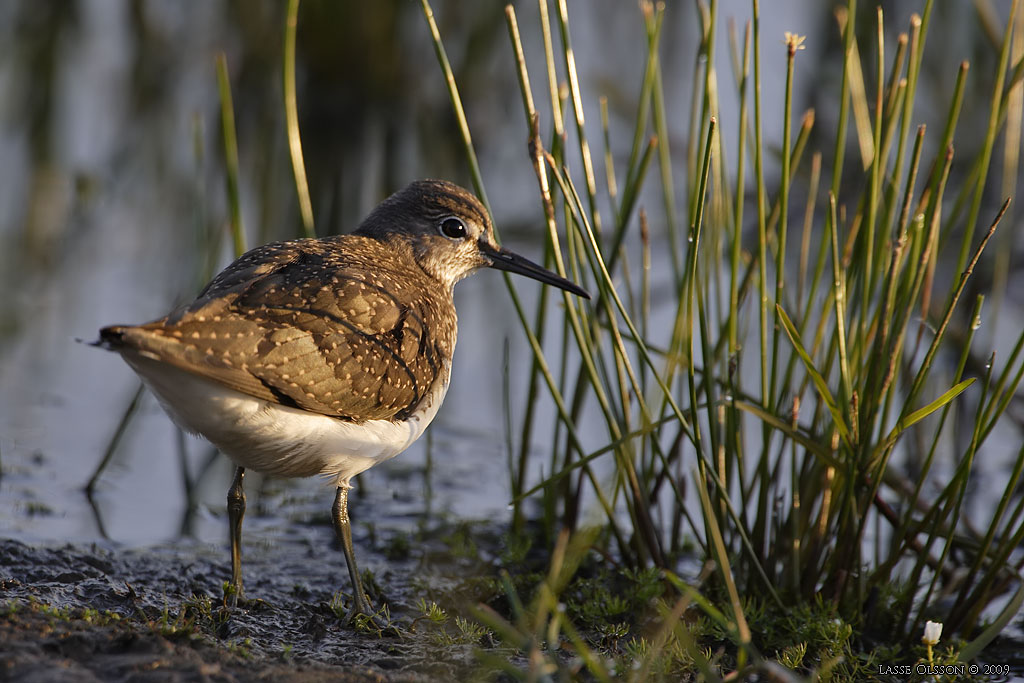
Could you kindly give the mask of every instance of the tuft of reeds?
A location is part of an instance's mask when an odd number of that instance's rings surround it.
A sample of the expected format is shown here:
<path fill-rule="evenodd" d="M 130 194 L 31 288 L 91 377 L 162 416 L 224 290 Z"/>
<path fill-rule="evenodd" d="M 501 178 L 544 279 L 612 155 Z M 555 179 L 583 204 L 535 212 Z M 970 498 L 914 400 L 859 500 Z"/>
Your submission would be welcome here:
<path fill-rule="evenodd" d="M 527 606 L 510 587 L 511 618 L 485 608 L 476 616 L 506 643 L 527 655 L 530 674 L 570 669 L 556 651 L 561 645 L 597 680 L 699 674 L 709 679 L 794 668 L 823 675 L 869 673 L 871 643 L 887 643 L 912 661 L 926 621 L 941 621 L 956 640 L 948 661 L 969 661 L 999 633 L 1024 603 L 1018 546 L 1024 536 L 1024 499 L 1019 490 L 1024 448 L 1018 453 L 988 519 L 968 519 L 964 502 L 980 462 L 999 447 L 989 442 L 1024 377 L 1024 335 L 1017 336 L 1009 356 L 998 364 L 974 334 L 996 318 L 985 318 L 971 277 L 988 263 L 986 250 L 1010 204 L 985 203 L 995 144 L 1008 121 L 1018 121 L 1022 60 L 1010 61 L 1018 0 L 1001 35 L 987 121 L 980 149 L 953 151 L 967 75 L 966 62 L 955 76 L 944 127 L 931 158 L 914 108 L 934 0 L 926 0 L 894 47 L 886 44 L 882 8 L 872 25 L 859 25 L 856 0 L 836 11 L 838 33 L 818 39 L 842 41 L 843 56 L 837 120 L 815 139 L 835 142 L 831 149 L 810 149 L 816 115 L 792 112 L 794 69 L 804 37 L 786 34 L 783 50 L 763 52 L 757 0 L 740 41 L 730 25 L 732 86 L 717 78 L 716 0 L 696 3 L 703 37 L 694 59 L 694 94 L 685 156 L 670 150 L 665 96 L 659 44 L 665 12 L 685 9 L 642 1 L 639 16 L 647 42 L 628 159 L 615 157 L 605 101 L 599 134 L 587 126 L 572 44 L 567 0 L 538 0 L 542 74 L 529 73 L 514 7 L 506 8 L 509 34 L 552 268 L 587 285 L 596 296 L 591 303 L 543 289 L 532 320 L 513 297 L 533 358 L 512 473 L 515 527 L 521 530 L 534 508 L 553 553 L 548 577 Z M 625 572 L 657 567 L 666 589 L 647 606 L 653 626 L 610 650 L 613 664 L 559 602 L 584 558 L 593 550 Z M 761 83 L 763 68 L 786 69 L 780 168 L 766 169 Z M 428 0 L 421 0 L 481 197 L 485 196 L 460 98 Z M 717 113 L 725 105 L 739 112 L 738 131 L 722 130 Z M 539 419 L 541 396 L 555 408 L 551 426 Z M 671 314 L 668 326 L 652 325 L 653 306 Z M 824 625 L 816 639 L 800 631 L 802 620 Z M 553 304 L 565 311 L 562 325 L 550 324 Z M 856 145 L 861 164 L 846 163 L 850 145 Z M 695 557 L 704 565 L 700 572 L 682 570 Z M 654 304 L 653 287 L 671 294 Z M 540 470 L 548 475 L 532 483 L 527 473 Z M 661 197 L 661 206 L 642 206 L 649 197 Z"/>

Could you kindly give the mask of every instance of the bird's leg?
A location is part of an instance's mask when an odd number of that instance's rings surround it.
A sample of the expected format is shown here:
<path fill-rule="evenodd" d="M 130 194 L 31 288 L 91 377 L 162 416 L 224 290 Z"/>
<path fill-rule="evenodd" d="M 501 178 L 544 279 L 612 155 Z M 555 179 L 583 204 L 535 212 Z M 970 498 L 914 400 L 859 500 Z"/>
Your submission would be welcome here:
<path fill-rule="evenodd" d="M 246 507 L 246 499 L 243 487 L 244 468 L 240 466 L 236 468 L 232 484 L 227 495 L 227 505 L 229 517 L 229 528 L 231 548 L 232 569 L 231 584 L 232 592 L 230 598 L 231 605 L 236 606 L 242 597 L 241 552 L 241 536 L 242 522 Z"/>
<path fill-rule="evenodd" d="M 342 544 L 353 588 L 353 606 L 346 618 L 350 622 L 358 614 L 372 616 L 372 609 L 363 589 L 354 554 L 351 532 L 351 526 L 347 508 L 349 485 L 342 485 L 337 488 L 336 495 L 332 509 L 332 516 L 334 527 L 337 537 Z"/>

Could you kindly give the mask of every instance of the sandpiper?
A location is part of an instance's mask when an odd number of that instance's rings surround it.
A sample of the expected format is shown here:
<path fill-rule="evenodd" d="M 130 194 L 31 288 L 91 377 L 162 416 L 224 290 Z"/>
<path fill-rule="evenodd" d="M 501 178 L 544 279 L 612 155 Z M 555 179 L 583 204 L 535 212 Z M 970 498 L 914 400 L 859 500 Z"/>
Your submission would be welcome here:
<path fill-rule="evenodd" d="M 233 601 L 242 596 L 240 542 L 245 503 L 243 478 L 246 468 L 281 477 L 324 476 L 337 487 L 331 518 L 342 545 L 354 593 L 349 617 L 372 614 L 355 562 L 347 504 L 351 477 L 408 449 L 434 418 L 448 387 L 458 324 L 452 293 L 455 283 L 484 266 L 517 273 L 589 298 L 579 286 L 497 245 L 488 214 L 478 199 L 465 189 L 443 180 L 416 181 L 377 206 L 354 233 L 318 239 L 302 239 L 268 244 L 245 253 L 215 277 L 193 302 L 147 324 L 105 326 L 96 344 L 119 353 L 149 387 L 169 414 L 182 428 L 205 437 L 238 466 L 227 496 L 231 544 Z"/>

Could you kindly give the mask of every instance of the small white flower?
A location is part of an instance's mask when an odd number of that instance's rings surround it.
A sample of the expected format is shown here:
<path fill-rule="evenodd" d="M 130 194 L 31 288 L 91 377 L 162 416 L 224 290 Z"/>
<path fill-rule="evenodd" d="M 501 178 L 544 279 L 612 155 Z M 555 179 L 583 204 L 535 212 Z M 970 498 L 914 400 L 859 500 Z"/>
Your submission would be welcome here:
<path fill-rule="evenodd" d="M 933 646 L 937 644 L 941 636 L 943 625 L 941 622 L 928 621 L 925 626 L 922 641 L 925 645 Z"/>
<path fill-rule="evenodd" d="M 801 36 L 797 34 L 786 31 L 784 34 L 784 43 L 786 44 L 790 54 L 794 54 L 798 50 L 803 50 L 807 47 L 803 44 L 807 36 Z"/>

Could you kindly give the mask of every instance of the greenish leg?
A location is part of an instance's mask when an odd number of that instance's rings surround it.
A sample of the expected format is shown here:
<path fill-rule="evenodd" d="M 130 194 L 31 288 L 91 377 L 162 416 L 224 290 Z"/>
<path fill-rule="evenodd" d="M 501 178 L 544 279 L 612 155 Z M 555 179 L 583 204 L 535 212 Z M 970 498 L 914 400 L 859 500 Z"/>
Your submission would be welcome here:
<path fill-rule="evenodd" d="M 246 507 L 246 499 L 243 487 L 243 479 L 245 471 L 244 467 L 237 467 L 232 484 L 228 492 L 227 499 L 232 565 L 231 583 L 233 591 L 230 601 L 232 606 L 236 606 L 243 597 L 241 566 L 241 536 L 242 522 Z"/>
<path fill-rule="evenodd" d="M 353 589 L 353 605 L 346 619 L 350 621 L 358 614 L 373 615 L 372 609 L 363 588 L 355 559 L 351 533 L 351 527 L 347 507 L 349 486 L 338 486 L 332 510 L 332 517 L 336 534 L 343 547 Z"/>

